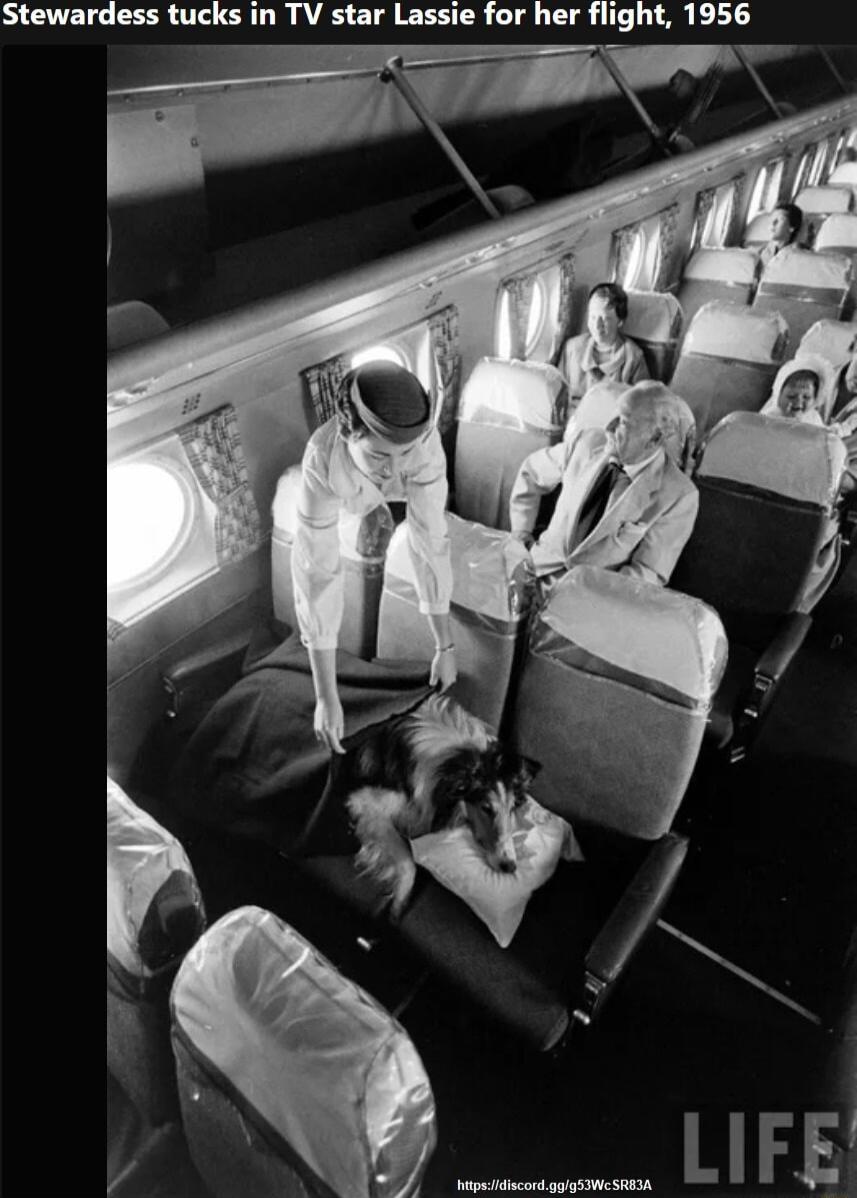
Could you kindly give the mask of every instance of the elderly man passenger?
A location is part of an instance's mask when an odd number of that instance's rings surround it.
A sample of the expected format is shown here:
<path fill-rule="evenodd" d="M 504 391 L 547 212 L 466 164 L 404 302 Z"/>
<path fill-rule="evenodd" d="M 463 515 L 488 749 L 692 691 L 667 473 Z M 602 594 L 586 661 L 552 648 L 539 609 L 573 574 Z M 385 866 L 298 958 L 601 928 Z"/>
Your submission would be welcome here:
<path fill-rule="evenodd" d="M 618 415 L 606 429 L 584 429 L 559 445 L 534 452 L 523 462 L 510 495 L 510 518 L 512 533 L 531 547 L 535 573 L 548 584 L 575 564 L 595 564 L 656 584 L 666 585 L 693 528 L 698 510 L 698 489 L 671 459 L 664 444 L 664 427 L 673 415 L 674 399 L 664 384 L 650 380 L 633 385 L 619 400 Z M 541 497 L 561 487 L 552 519 L 537 543 L 531 544 Z"/>

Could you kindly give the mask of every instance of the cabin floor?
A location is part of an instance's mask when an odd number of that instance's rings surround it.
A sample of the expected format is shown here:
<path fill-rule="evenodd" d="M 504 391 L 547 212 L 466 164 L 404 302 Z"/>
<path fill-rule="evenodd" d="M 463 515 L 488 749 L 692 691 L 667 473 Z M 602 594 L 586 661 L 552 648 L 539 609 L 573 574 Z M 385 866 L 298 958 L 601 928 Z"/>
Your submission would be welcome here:
<path fill-rule="evenodd" d="M 437 1102 L 439 1141 L 422 1190 L 430 1198 L 474 1188 L 461 1183 L 510 1179 L 549 1184 L 594 1179 L 634 1179 L 656 1194 L 777 1195 L 801 1192 L 792 1172 L 802 1164 L 801 1135 L 778 1132 L 789 1143 L 770 1184 L 758 1180 L 756 1119 L 764 1111 L 791 1112 L 797 1123 L 812 1106 L 812 1075 L 824 1052 L 824 1034 L 816 1017 L 830 1007 L 857 909 L 857 552 L 838 583 L 816 611 L 814 626 L 746 763 L 731 768 L 702 761 L 683 813 L 693 848 L 660 925 L 639 952 L 626 983 L 596 1026 L 581 1034 L 557 1061 L 538 1057 L 466 1013 L 443 987 L 403 962 L 365 962 L 377 996 L 393 1010 L 412 997 L 399 1015 L 425 1061 Z M 111 1198 L 207 1198 L 177 1127 L 148 1138 L 117 1084 L 108 1078 Z M 283 860 L 259 845 L 201 837 L 187 845 L 213 920 L 240 902 L 259 902 L 300 928 L 300 909 Z M 694 1185 L 684 1159 L 685 1114 L 700 1116 L 699 1166 L 719 1169 L 718 1181 Z M 729 1184 L 729 1112 L 745 1114 L 747 1154 L 744 1181 Z M 839 1162 L 839 1180 L 815 1191 L 832 1195 L 857 1194 L 857 1162 Z"/>

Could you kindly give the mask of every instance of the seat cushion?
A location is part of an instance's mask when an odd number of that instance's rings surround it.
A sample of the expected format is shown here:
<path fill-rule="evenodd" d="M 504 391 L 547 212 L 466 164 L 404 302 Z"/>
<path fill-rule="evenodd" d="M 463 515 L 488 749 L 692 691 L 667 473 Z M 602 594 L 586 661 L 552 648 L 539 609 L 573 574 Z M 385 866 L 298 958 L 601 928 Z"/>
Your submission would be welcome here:
<path fill-rule="evenodd" d="M 396 930 L 439 976 L 448 980 L 493 1019 L 512 1029 L 539 1050 L 550 1050 L 568 1027 L 569 1007 L 582 981 L 586 952 L 614 904 L 629 873 L 575 862 L 561 863 L 551 881 L 533 894 L 517 933 L 507 949 L 500 948 L 479 918 L 463 902 L 420 869 L 413 894 Z M 300 862 L 300 867 L 325 890 L 334 892 L 349 908 L 373 917 L 383 896 L 373 883 L 356 871 L 351 857 L 318 857 Z"/>

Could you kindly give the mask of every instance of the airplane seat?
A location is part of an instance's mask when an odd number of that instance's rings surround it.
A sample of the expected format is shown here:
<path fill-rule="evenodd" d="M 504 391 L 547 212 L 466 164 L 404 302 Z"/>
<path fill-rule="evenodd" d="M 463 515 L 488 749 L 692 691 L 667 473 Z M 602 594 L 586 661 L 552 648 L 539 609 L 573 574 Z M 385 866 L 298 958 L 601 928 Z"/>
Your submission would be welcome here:
<path fill-rule="evenodd" d="M 804 244 L 815 247 L 817 233 L 822 222 L 831 214 L 843 214 L 851 211 L 853 198 L 850 188 L 828 184 L 803 188 L 794 201 L 804 214 L 804 219 L 799 239 Z"/>
<path fill-rule="evenodd" d="M 131 800 L 108 776 L 107 783 L 107 1060 L 108 1068 L 152 1128 L 178 1118 L 175 1069 L 170 1048 L 168 992 L 180 960 L 202 932 L 205 925 L 204 906 L 190 862 L 181 843 Z"/>
<path fill-rule="evenodd" d="M 827 181 L 829 185 L 836 185 L 842 187 L 847 187 L 852 191 L 853 199 L 853 206 L 857 209 L 857 162 L 842 162 L 834 168 Z"/>
<path fill-rule="evenodd" d="M 824 428 L 756 413 L 734 412 L 721 421 L 708 437 L 694 479 L 700 495 L 696 524 L 672 575 L 670 585 L 711 605 L 720 614 L 730 639 L 729 665 L 715 700 L 708 735 L 717 748 L 729 747 L 734 760 L 741 759 L 749 732 L 772 703 L 777 686 L 805 638 L 811 624 L 809 612 L 831 582 L 840 558 L 835 504 L 846 451 L 839 437 Z"/>
<path fill-rule="evenodd" d="M 819 253 L 808 250 L 796 249 L 789 253 L 780 253 L 769 262 L 760 279 L 752 307 L 756 312 L 778 312 L 787 323 L 792 346 L 796 346 L 812 324 L 821 319 L 841 320 L 853 279 L 853 268 L 850 259 L 841 254 Z"/>
<path fill-rule="evenodd" d="M 559 370 L 549 364 L 485 357 L 476 364 L 463 390 L 459 408 L 454 465 L 454 506 L 458 516 L 493 528 L 509 530 L 509 494 L 521 463 L 533 451 L 560 441 L 566 420 L 567 386 Z"/>
<path fill-rule="evenodd" d="M 680 339 L 684 320 L 682 307 L 677 299 L 669 293 L 640 291 L 628 291 L 628 314 L 621 332 L 634 340 L 643 352 L 650 375 L 654 379 L 664 381 L 670 377 L 674 368 L 678 344 Z"/>
<path fill-rule="evenodd" d="M 375 654 L 379 610 L 385 557 L 393 530 L 393 519 L 387 506 L 381 505 L 362 516 L 342 512 L 339 519 L 340 554 L 344 580 L 344 604 L 339 636 L 339 646 L 355 656 L 370 660 Z M 273 525 L 271 541 L 273 606 L 275 617 L 293 630 L 297 629 L 291 566 L 301 482 L 301 468 L 299 464 L 287 469 L 279 479 L 272 507 Z"/>
<path fill-rule="evenodd" d="M 854 291 L 857 286 L 857 213 L 829 215 L 821 224 L 818 230 L 814 247 L 816 253 L 843 255 L 852 263 L 852 280 L 851 289 L 842 315 L 853 319 L 857 298 Z"/>
<path fill-rule="evenodd" d="M 821 320 L 812 325 L 802 339 L 796 356 L 808 353 L 816 353 L 828 360 L 838 373 L 837 381 L 828 411 L 823 413 L 826 422 L 854 398 L 845 385 L 843 368 L 857 350 L 857 324 L 851 321 Z"/>
<path fill-rule="evenodd" d="M 191 1157 L 214 1198 L 282 1198 L 404 1198 L 416 1195 L 436 1144 L 435 1106 L 430 1082 L 416 1049 L 402 1026 L 367 993 L 350 981 L 296 931 L 267 910 L 246 905 L 225 915 L 207 931 L 184 961 L 171 992 L 172 1034 L 184 1125 Z"/>
<path fill-rule="evenodd" d="M 593 566 L 577 566 L 558 582 L 545 605 L 534 618 L 506 739 L 541 766 L 530 789 L 536 802 L 571 824 L 578 851 L 566 854 L 553 872 L 516 911 L 521 922 L 500 932 L 487 928 L 462 899 L 420 867 L 414 891 L 395 927 L 410 949 L 490 1019 L 538 1051 L 551 1051 L 564 1044 L 572 1027 L 582 1028 L 592 1022 L 666 902 L 688 849 L 687 839 L 669 831 L 697 759 L 710 701 L 722 672 L 727 649 L 721 623 L 711 608 L 681 594 Z M 369 919 L 377 909 L 379 889 L 356 871 L 352 857 L 316 855 L 299 861 L 299 868 L 351 910 Z M 503 897 L 503 877 L 514 888 L 516 875 L 491 875 L 490 893 Z"/>
<path fill-rule="evenodd" d="M 758 411 L 768 398 L 775 375 L 785 359 L 789 335 L 785 320 L 777 312 L 764 312 L 719 301 L 711 301 L 698 310 L 686 335 L 675 371 L 669 385 L 671 390 L 684 399 L 695 416 L 697 436 L 700 441 L 728 413 L 737 410 Z"/>
<path fill-rule="evenodd" d="M 678 300 L 684 313 L 685 331 L 689 328 L 695 314 L 705 303 L 716 300 L 736 305 L 750 305 L 756 282 L 757 255 L 753 249 L 738 247 L 719 247 L 715 248 L 702 248 L 695 251 L 685 266 L 678 292 Z"/>
<path fill-rule="evenodd" d="M 129 301 L 107 306 L 107 352 L 111 353 L 125 347 L 145 341 L 169 331 L 169 324 L 151 305 L 138 301 Z"/>
<path fill-rule="evenodd" d="M 527 550 L 508 533 L 448 514 L 447 518 L 451 552 L 453 583 L 450 617 L 459 677 L 449 693 L 464 707 L 496 730 L 500 727 L 531 600 Z M 393 535 L 385 568 L 378 627 L 378 657 L 431 661 L 435 647 L 426 618 L 420 612 L 405 526 L 399 526 Z"/>
<path fill-rule="evenodd" d="M 757 214 L 748 224 L 745 230 L 742 243 L 745 248 L 756 248 L 762 246 L 772 239 L 772 223 L 773 210 Z"/>

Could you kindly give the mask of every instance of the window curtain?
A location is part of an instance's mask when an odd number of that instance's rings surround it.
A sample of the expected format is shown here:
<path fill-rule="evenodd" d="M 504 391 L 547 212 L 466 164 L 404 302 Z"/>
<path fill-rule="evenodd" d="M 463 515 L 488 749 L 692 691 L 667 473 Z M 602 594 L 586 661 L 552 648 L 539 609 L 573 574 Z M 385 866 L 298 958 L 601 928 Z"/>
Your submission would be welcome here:
<path fill-rule="evenodd" d="M 667 291 L 674 283 L 678 282 L 680 270 L 680 248 L 676 236 L 680 207 L 679 203 L 675 202 L 659 214 L 659 263 L 653 291 Z"/>
<path fill-rule="evenodd" d="M 573 290 L 575 281 L 575 267 L 573 254 L 568 254 L 559 259 L 559 286 L 558 305 L 555 330 L 550 360 L 554 364 L 558 363 L 564 344 L 572 333 Z"/>
<path fill-rule="evenodd" d="M 614 231 L 611 254 L 613 266 L 613 278 L 623 286 L 626 277 L 635 236 L 639 227 L 639 221 Z"/>
<path fill-rule="evenodd" d="M 514 359 L 525 360 L 527 353 L 527 335 L 536 274 L 529 272 L 504 280 L 503 287 L 507 294 L 510 325 L 510 357 Z"/>
<path fill-rule="evenodd" d="M 259 514 L 251 491 L 234 406 L 228 404 L 182 428 L 179 435 L 189 463 L 203 491 L 216 504 L 215 539 L 217 561 L 221 565 L 240 559 L 257 547 L 261 539 L 261 528 Z"/>
<path fill-rule="evenodd" d="M 454 305 L 450 305 L 431 316 L 428 321 L 431 346 L 438 369 L 438 394 L 436 400 L 438 413 L 437 426 L 442 435 L 454 425 L 459 399 L 461 375 L 461 359 L 458 309 Z"/>
<path fill-rule="evenodd" d="M 703 236 L 705 225 L 714 203 L 715 188 L 701 190 L 697 195 L 694 217 L 696 236 L 691 247 L 691 254 L 703 246 Z"/>
<path fill-rule="evenodd" d="M 323 424 L 335 414 L 335 400 L 341 384 L 349 368 L 347 361 L 343 356 L 338 355 L 318 364 L 310 367 L 301 372 L 310 396 L 316 419 L 319 425 Z"/>
<path fill-rule="evenodd" d="M 107 616 L 107 638 L 108 642 L 115 642 L 126 630 L 126 626 L 119 621 L 108 615 Z"/>
<path fill-rule="evenodd" d="M 741 173 L 732 180 L 733 192 L 733 202 L 730 221 L 724 244 L 729 246 L 740 245 L 744 224 L 743 214 L 746 182 L 746 174 Z"/>

